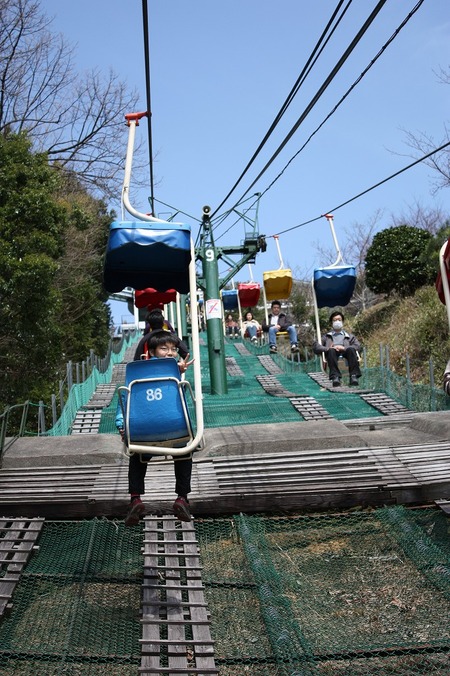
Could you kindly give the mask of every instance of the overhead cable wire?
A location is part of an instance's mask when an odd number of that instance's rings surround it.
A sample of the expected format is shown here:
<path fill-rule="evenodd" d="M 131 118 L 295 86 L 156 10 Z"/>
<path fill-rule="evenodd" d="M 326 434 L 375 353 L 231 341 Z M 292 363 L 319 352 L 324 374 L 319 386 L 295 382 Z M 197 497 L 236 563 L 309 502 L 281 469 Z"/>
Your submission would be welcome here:
<path fill-rule="evenodd" d="M 420 0 L 404 19 L 380 49 L 374 58 L 370 62 L 337 103 L 316 129 L 312 132 L 308 138 L 298 151 L 294 154 L 281 171 L 266 188 L 259 195 L 259 200 L 268 192 L 284 173 L 293 161 L 304 149 L 316 134 L 336 111 L 368 72 L 396 37 L 422 5 L 425 0 Z M 232 227 L 236 224 L 234 223 L 216 239 L 219 239 L 229 232 Z"/>
<path fill-rule="evenodd" d="M 301 72 L 266 134 L 239 177 L 226 196 L 213 212 L 213 217 L 225 203 L 231 195 L 246 174 L 273 132 L 279 122 L 293 100 L 315 63 L 345 14 L 352 1 L 353 0 L 349 0 L 341 15 L 324 43 L 323 42 L 344 0 L 340 0 L 307 61 Z M 322 43 L 322 48 L 318 49 Z"/>
<path fill-rule="evenodd" d="M 330 112 L 323 120 L 317 128 L 313 131 L 305 142 L 298 151 L 294 154 L 281 171 L 273 180 L 261 194 L 261 198 L 267 192 L 283 174 L 293 161 L 304 149 L 315 135 L 324 125 L 328 120 L 337 110 L 372 67 L 412 17 L 418 10 L 425 0 L 420 0 L 398 27 L 367 66 L 349 88 Z"/>
<path fill-rule="evenodd" d="M 281 171 L 266 188 L 259 195 L 259 200 L 263 197 L 281 177 L 293 161 L 304 149 L 316 134 L 336 111 L 368 72 L 408 22 L 424 2 L 424 0 L 419 0 L 415 6 L 389 38 L 370 62 L 337 103 L 316 129 L 312 132 L 308 138 L 298 151 L 294 154 Z M 234 222 L 229 228 L 220 235 L 217 239 L 219 239 L 227 233 L 235 224 Z"/>
<path fill-rule="evenodd" d="M 324 213 L 331 214 L 375 189 L 396 177 L 432 156 L 450 146 L 450 141 L 449 141 L 435 149 L 389 176 L 368 188 L 331 209 L 326 210 Z M 324 214 L 321 215 L 299 224 L 278 232 L 274 235 L 270 235 L 270 237 L 281 235 L 317 221 L 322 218 Z"/>
<path fill-rule="evenodd" d="M 310 102 L 289 132 L 275 152 L 242 196 L 239 201 L 248 193 L 267 170 L 294 134 L 323 94 L 351 54 L 379 13 L 387 0 L 379 0 L 376 6 L 355 37 L 345 51 L 337 63 L 316 93 Z"/>
<path fill-rule="evenodd" d="M 154 188 L 153 165 L 152 129 L 152 119 L 150 85 L 150 55 L 149 42 L 148 19 L 148 13 L 147 0 L 142 0 L 143 29 L 144 37 L 144 50 L 145 70 L 146 92 L 147 119 L 148 127 L 148 141 L 149 159 L 150 181 L 150 204 L 151 212 L 154 216 Z"/>

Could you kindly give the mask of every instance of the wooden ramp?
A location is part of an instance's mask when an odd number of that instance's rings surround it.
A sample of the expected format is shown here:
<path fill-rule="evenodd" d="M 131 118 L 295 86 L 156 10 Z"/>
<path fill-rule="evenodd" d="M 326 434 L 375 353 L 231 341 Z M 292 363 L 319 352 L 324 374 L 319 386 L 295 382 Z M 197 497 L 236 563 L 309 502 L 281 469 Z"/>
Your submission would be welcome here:
<path fill-rule="evenodd" d="M 144 570 L 142 616 L 143 633 L 141 641 L 142 655 L 139 673 L 148 675 L 179 674 L 186 676 L 218 674 L 214 659 L 213 642 L 211 638 L 209 614 L 203 591 L 198 545 L 193 524 L 181 522 L 170 516 L 149 516 L 145 518 L 144 539 Z"/>
<path fill-rule="evenodd" d="M 301 449 L 284 453 L 274 452 L 223 456 L 194 459 L 190 500 L 194 515 L 222 515 L 246 512 L 305 509 L 309 508 L 336 509 L 358 506 L 390 504 L 421 504 L 450 498 L 450 441 L 437 442 L 416 445 L 322 449 Z M 22 515 L 61 519 L 101 516 L 124 518 L 129 500 L 127 479 L 128 465 L 126 461 L 118 465 L 105 465 L 4 469 L 0 470 L 0 513 L 13 517 Z M 144 501 L 149 511 L 157 513 L 170 513 L 175 494 L 173 460 L 152 460 L 147 472 Z"/>
<path fill-rule="evenodd" d="M 44 519 L 40 518 L 33 519 L 0 519 L 0 617 L 12 607 L 11 601 L 15 589 L 20 580 L 23 569 L 32 553 L 36 548 L 35 544 L 43 525 Z"/>

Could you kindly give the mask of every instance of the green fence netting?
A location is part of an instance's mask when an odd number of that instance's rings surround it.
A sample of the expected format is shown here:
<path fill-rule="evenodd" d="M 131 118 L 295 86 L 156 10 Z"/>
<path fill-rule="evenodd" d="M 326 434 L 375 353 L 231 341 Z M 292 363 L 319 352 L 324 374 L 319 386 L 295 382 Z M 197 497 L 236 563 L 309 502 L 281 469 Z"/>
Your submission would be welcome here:
<path fill-rule="evenodd" d="M 223 676 L 448 676 L 450 672 L 450 541 L 448 517 L 437 509 L 409 509 L 394 507 L 343 514 L 316 514 L 281 516 L 245 516 L 199 520 L 194 523 L 202 562 L 202 580 L 210 613 L 216 665 Z M 141 527 L 125 529 L 123 522 L 96 520 L 76 522 L 45 522 L 38 542 L 39 548 L 24 570 L 13 597 L 12 611 L 0 621 L 0 673 L 4 676 L 130 676 L 139 674 L 141 625 L 140 612 L 143 563 Z"/>
<path fill-rule="evenodd" d="M 57 422 L 47 433 L 48 436 L 64 436 L 70 434 L 72 424 L 75 418 L 77 411 L 89 401 L 95 391 L 98 384 L 110 383 L 113 368 L 115 364 L 122 362 L 126 350 L 135 342 L 141 339 L 141 334 L 129 335 L 123 342 L 121 350 L 117 353 L 111 352 L 108 366 L 103 373 L 95 366 L 85 381 L 79 384 L 74 384 L 71 388 L 66 402 L 61 415 Z"/>

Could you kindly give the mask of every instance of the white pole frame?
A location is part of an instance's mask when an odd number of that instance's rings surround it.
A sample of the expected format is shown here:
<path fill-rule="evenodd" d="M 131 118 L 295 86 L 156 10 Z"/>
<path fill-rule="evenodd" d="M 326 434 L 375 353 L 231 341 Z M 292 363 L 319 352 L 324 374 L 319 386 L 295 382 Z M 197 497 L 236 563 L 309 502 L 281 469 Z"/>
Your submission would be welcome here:
<path fill-rule="evenodd" d="M 195 255 L 195 248 L 192 236 L 190 240 L 191 258 L 189 266 L 189 281 L 191 305 L 192 355 L 190 355 L 194 360 L 192 365 L 194 374 L 194 397 L 196 417 L 196 435 L 187 446 L 180 448 L 163 447 L 159 446 L 138 444 L 129 444 L 128 453 L 149 453 L 153 455 L 169 455 L 175 457 L 185 455 L 199 447 L 203 442 L 204 426 L 203 403 L 203 397 L 201 385 L 201 374 L 199 336 Z M 138 113 L 126 116 L 129 130 L 122 197 L 122 207 L 133 216 L 143 221 L 168 224 L 168 227 L 181 224 L 161 220 L 147 214 L 142 214 L 132 207 L 129 200 L 129 191 L 134 150 L 135 134 L 136 127 L 139 123 L 139 119 L 147 113 Z"/>
<path fill-rule="evenodd" d="M 450 292 L 448 276 L 449 268 L 446 263 L 445 256 L 446 249 L 450 240 L 449 240 L 443 244 L 440 250 L 439 257 L 439 264 L 441 276 L 441 280 L 444 296 L 446 308 L 449 327 L 450 332 Z"/>

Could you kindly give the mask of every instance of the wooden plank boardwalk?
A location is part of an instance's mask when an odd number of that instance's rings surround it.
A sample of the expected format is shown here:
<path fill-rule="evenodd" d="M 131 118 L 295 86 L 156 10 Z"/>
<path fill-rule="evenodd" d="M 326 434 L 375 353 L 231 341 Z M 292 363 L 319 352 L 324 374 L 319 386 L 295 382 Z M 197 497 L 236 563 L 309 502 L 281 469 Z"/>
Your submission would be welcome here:
<path fill-rule="evenodd" d="M 39 518 L 34 519 L 0 519 L 0 618 L 8 610 L 12 608 L 11 600 L 15 589 L 20 580 L 22 572 L 30 556 L 36 548 L 36 542 L 45 519 Z"/>
<path fill-rule="evenodd" d="M 204 587 L 202 583 L 199 549 L 193 524 L 181 522 L 170 516 L 158 517 L 145 517 L 144 534 L 144 568 L 142 618 L 143 632 L 141 642 L 142 659 L 139 673 L 147 675 L 175 674 L 196 675 L 218 674 L 214 659 L 214 642 L 211 637 L 209 613 L 204 595 Z"/>
<path fill-rule="evenodd" d="M 303 450 L 283 454 L 237 455 L 194 459 L 191 500 L 193 513 L 199 516 L 248 512 L 316 508 L 327 509 L 386 504 L 421 504 L 450 498 L 450 441 L 442 441 L 417 445 Z M 121 464 L 7 469 L 0 469 L 0 513 L 9 516 L 41 516 L 58 519 L 100 516 L 123 518 L 128 501 L 127 482 L 128 463 L 125 459 Z M 147 472 L 145 501 L 149 509 L 158 513 L 170 512 L 174 496 L 173 461 L 153 459 Z"/>

